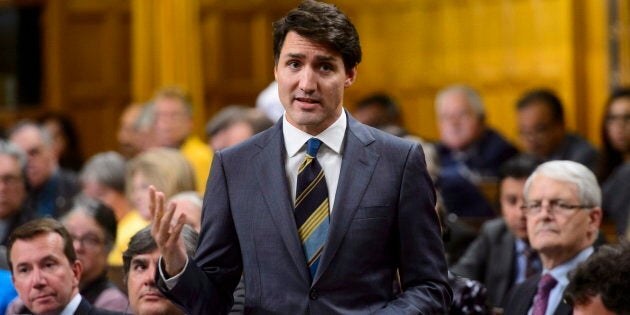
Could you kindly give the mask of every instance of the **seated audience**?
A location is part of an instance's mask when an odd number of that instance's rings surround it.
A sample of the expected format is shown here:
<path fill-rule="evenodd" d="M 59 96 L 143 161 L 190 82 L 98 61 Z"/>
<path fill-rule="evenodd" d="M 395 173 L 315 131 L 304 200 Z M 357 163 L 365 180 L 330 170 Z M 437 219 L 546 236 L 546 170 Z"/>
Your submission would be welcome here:
<path fill-rule="evenodd" d="M 531 155 L 517 155 L 503 164 L 500 170 L 500 181 L 499 198 L 502 217 L 491 220 L 483 224 L 480 234 L 473 243 L 469 246 L 464 255 L 450 271 L 467 278 L 480 281 L 487 287 L 491 304 L 498 307 L 502 304 L 504 298 L 511 288 L 533 275 L 540 273 L 542 267 L 539 257 L 531 247 L 528 240 L 526 220 L 522 207 L 524 201 L 523 190 L 527 179 L 541 162 L 541 160 Z"/>
<path fill-rule="evenodd" d="M 595 253 L 582 263 L 571 273 L 569 285 L 565 291 L 564 296 L 568 303 L 573 306 L 573 315 L 630 315 L 630 299 L 629 295 L 630 289 L 630 243 L 625 242 L 621 244 L 601 246 Z"/>
<path fill-rule="evenodd" d="M 373 127 L 381 129 L 381 128 L 394 125 L 395 126 L 402 126 L 402 122 L 400 110 L 395 100 L 387 94 L 381 93 L 375 93 L 359 100 L 353 112 L 353 117 L 360 122 Z"/>
<path fill-rule="evenodd" d="M 151 227 L 149 226 L 139 231 L 132 237 L 127 250 L 123 253 L 124 269 L 124 275 L 131 309 L 134 315 L 175 315 L 184 313 L 167 298 L 162 295 L 155 284 L 158 260 L 161 255 L 151 234 Z M 191 227 L 184 225 L 181 236 L 188 255 L 193 257 L 197 245 L 198 235 Z"/>
<path fill-rule="evenodd" d="M 148 187 L 152 185 L 165 194 L 167 199 L 178 193 L 185 191 L 196 190 L 196 186 L 194 171 L 190 164 L 179 151 L 174 149 L 162 148 L 154 148 L 143 153 L 137 156 L 128 163 L 126 175 L 126 185 L 129 199 L 130 199 L 134 208 L 138 210 L 144 220 L 151 221 L 151 215 L 149 208 Z"/>
<path fill-rule="evenodd" d="M 132 235 L 149 224 L 149 221 L 143 219 L 139 212 L 132 207 L 131 203 L 126 194 L 126 162 L 123 156 L 113 151 L 96 154 L 87 161 L 80 174 L 80 179 L 83 186 L 83 193 L 87 196 L 98 200 L 112 209 L 116 217 L 117 227 L 115 242 L 114 246 L 109 254 L 108 263 L 113 266 L 122 266 L 122 254 L 126 249 L 129 241 Z"/>
<path fill-rule="evenodd" d="M 112 282 L 108 279 L 107 270 L 107 257 L 114 244 L 116 233 L 116 219 L 112 210 L 105 205 L 95 200 L 84 198 L 76 199 L 75 205 L 61 220 L 73 240 L 73 245 L 78 259 L 83 265 L 79 286 L 80 294 L 94 306 L 100 308 L 123 312 L 127 309 L 128 303 L 126 295 Z"/>
<path fill-rule="evenodd" d="M 77 172 L 79 171 L 83 164 L 83 158 L 79 140 L 79 136 L 76 128 L 70 117 L 64 114 L 55 112 L 49 112 L 40 117 L 38 121 L 41 125 L 51 135 L 53 146 L 52 144 L 53 150 L 59 162 L 61 168 Z"/>
<path fill-rule="evenodd" d="M 8 314 L 62 314 L 95 315 L 122 314 L 122 313 L 98 309 L 92 305 L 79 292 L 80 279 L 83 268 L 74 251 L 72 238 L 62 224 L 50 218 L 32 220 L 17 228 L 11 235 L 8 247 L 8 256 L 12 274 L 12 278 L 20 299 L 24 304 L 22 309 L 10 307 Z"/>
<path fill-rule="evenodd" d="M 210 147 L 215 151 L 221 150 L 239 143 L 264 130 L 272 126 L 273 122 L 263 113 L 257 109 L 236 105 L 232 105 L 224 108 L 211 119 L 208 122 L 206 126 L 206 133 Z"/>
<path fill-rule="evenodd" d="M 27 194 L 24 173 L 26 163 L 26 158 L 20 149 L 10 143 L 0 140 L 0 245 L 6 245 L 10 234 L 14 229 L 30 220 L 35 218 L 34 212 L 25 206 Z"/>
<path fill-rule="evenodd" d="M 526 92 L 517 102 L 517 119 L 520 137 L 525 152 L 534 155 L 538 156 L 546 161 L 551 160 L 569 160 L 578 162 L 593 170 L 597 159 L 597 151 L 589 142 L 577 135 L 566 131 L 562 102 L 552 91 L 540 89 Z"/>
<path fill-rule="evenodd" d="M 445 88 L 436 95 L 436 110 L 440 133 L 440 140 L 437 146 L 437 150 L 441 166 L 440 174 L 437 183 L 444 199 L 445 205 L 449 212 L 462 216 L 491 217 L 496 215 L 491 202 L 483 194 L 478 186 L 483 183 L 497 181 L 498 167 L 508 159 L 516 154 L 517 150 L 495 131 L 485 125 L 485 112 L 481 98 L 476 91 L 469 87 L 461 85 L 455 85 Z"/>
<path fill-rule="evenodd" d="M 630 185 L 630 89 L 621 89 L 613 93 L 607 103 L 602 126 L 602 141 L 603 145 L 599 168 L 599 178 L 602 185 L 602 206 L 606 217 L 610 219 L 615 223 L 617 233 L 622 239 L 626 232 L 630 218 L 630 195 L 627 190 Z"/>
<path fill-rule="evenodd" d="M 174 218 L 180 217 L 180 213 L 185 213 L 186 216 L 185 223 L 192 227 L 195 231 L 200 232 L 201 224 L 201 217 L 203 202 L 203 198 L 200 194 L 195 191 L 185 191 L 176 194 L 169 199 L 169 202 L 173 202 L 176 203 L 176 210 Z"/>
<path fill-rule="evenodd" d="M 21 121 L 11 131 L 9 137 L 10 141 L 18 146 L 27 155 L 26 176 L 29 187 L 29 191 L 26 203 L 28 208 L 32 209 L 40 216 L 50 216 L 56 218 L 64 214 L 72 205 L 72 198 L 80 191 L 80 186 L 74 173 L 61 169 L 56 155 L 53 150 L 51 137 L 48 132 L 35 123 L 28 121 Z"/>
<path fill-rule="evenodd" d="M 542 315 L 546 314 L 569 315 L 572 311 L 572 307 L 564 302 L 562 296 L 569 282 L 567 274 L 594 252 L 593 245 L 596 239 L 602 217 L 601 202 L 601 192 L 594 174 L 585 166 L 577 162 L 563 160 L 542 163 L 527 180 L 524 187 L 525 202 L 523 206 L 526 216 L 528 237 L 531 247 L 538 252 L 543 266 L 542 274 L 528 279 L 513 290 L 508 300 L 504 314 L 517 315 Z"/>
<path fill-rule="evenodd" d="M 194 171 L 196 183 L 199 192 L 203 193 L 205 189 L 205 185 L 209 174 L 213 153 L 208 146 L 193 134 L 193 110 L 189 96 L 182 90 L 176 87 L 171 86 L 162 88 L 158 91 L 152 101 L 154 113 L 153 132 L 156 147 L 172 148 L 179 150 L 184 157 L 188 160 Z"/>

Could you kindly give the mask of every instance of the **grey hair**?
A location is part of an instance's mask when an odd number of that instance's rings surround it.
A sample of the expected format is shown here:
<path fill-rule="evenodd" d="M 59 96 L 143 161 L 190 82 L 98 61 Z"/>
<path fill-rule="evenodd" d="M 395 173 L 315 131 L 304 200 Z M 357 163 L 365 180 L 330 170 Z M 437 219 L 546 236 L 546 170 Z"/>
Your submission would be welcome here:
<path fill-rule="evenodd" d="M 176 194 L 169 199 L 169 201 L 180 201 L 178 200 L 186 201 L 190 202 L 190 203 L 199 208 L 202 208 L 203 204 L 203 199 L 201 195 L 197 192 L 195 191 L 185 191 Z"/>
<path fill-rule="evenodd" d="M 11 157 L 17 160 L 19 164 L 21 170 L 25 170 L 27 159 L 23 151 L 13 143 L 2 140 L 0 140 L 0 155 L 6 155 Z"/>
<path fill-rule="evenodd" d="M 82 181 L 93 180 L 120 193 L 125 194 L 126 168 L 126 162 L 123 156 L 116 152 L 111 151 L 100 153 L 95 155 L 88 160 L 81 171 L 80 178 Z"/>
<path fill-rule="evenodd" d="M 53 140 L 51 135 L 46 128 L 44 128 L 40 125 L 28 119 L 25 119 L 20 121 L 10 130 L 9 134 L 9 138 L 13 138 L 13 135 L 25 129 L 29 128 L 33 128 L 38 131 L 41 137 L 43 142 L 47 147 L 51 147 L 53 143 Z"/>
<path fill-rule="evenodd" d="M 482 98 L 476 90 L 469 86 L 461 84 L 456 84 L 448 86 L 437 93 L 435 100 L 435 109 L 438 113 L 444 97 L 450 94 L 459 93 L 465 96 L 474 111 L 482 122 L 485 118 L 485 110 Z"/>
<path fill-rule="evenodd" d="M 597 207 L 601 207 L 601 191 L 596 178 L 592 171 L 582 164 L 573 161 L 565 160 L 558 160 L 554 161 L 549 161 L 539 165 L 526 181 L 524 189 L 524 195 L 527 198 L 531 185 L 536 176 L 540 175 L 557 180 L 575 184 L 578 190 L 578 195 L 581 203 L 588 206 Z"/>

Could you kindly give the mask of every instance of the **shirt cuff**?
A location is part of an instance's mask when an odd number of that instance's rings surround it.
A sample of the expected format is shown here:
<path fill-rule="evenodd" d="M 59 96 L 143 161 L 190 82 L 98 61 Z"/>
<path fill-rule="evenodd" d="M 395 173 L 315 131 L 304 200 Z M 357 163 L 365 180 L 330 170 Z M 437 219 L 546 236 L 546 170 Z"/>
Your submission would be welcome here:
<path fill-rule="evenodd" d="M 183 273 L 187 266 L 188 262 L 188 257 L 186 258 L 186 262 L 181 272 L 176 275 L 171 277 L 167 279 L 165 275 L 167 274 L 163 271 L 162 255 L 161 257 L 160 255 L 158 262 L 158 268 L 160 276 L 160 277 L 165 284 L 168 290 L 172 290 L 177 284 L 179 279 Z"/>

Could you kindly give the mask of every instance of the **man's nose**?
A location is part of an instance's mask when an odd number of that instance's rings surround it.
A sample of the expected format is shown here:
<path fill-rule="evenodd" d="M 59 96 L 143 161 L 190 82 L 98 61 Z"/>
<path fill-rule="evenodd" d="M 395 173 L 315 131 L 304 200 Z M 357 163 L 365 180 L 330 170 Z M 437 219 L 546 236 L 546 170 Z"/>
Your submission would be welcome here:
<path fill-rule="evenodd" d="M 157 272 L 156 264 L 150 264 L 147 269 L 147 272 L 143 273 L 142 277 L 144 277 L 143 279 L 143 283 L 148 286 L 156 286 L 155 281 L 156 272 Z"/>
<path fill-rule="evenodd" d="M 301 73 L 299 85 L 300 90 L 304 91 L 305 93 L 309 94 L 315 91 L 317 86 L 317 75 L 315 70 L 310 67 L 306 66 L 302 71 Z"/>
<path fill-rule="evenodd" d="M 36 288 L 42 287 L 46 285 L 46 279 L 44 275 L 40 269 L 39 268 L 35 268 L 32 272 L 32 276 L 31 280 L 32 282 L 32 286 Z"/>

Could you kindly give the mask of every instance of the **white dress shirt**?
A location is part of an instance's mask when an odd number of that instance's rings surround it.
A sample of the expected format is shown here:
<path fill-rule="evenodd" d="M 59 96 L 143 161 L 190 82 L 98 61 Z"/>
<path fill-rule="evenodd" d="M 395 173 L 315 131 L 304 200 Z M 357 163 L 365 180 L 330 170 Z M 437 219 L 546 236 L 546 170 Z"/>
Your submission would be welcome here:
<path fill-rule="evenodd" d="M 289 183 L 292 201 L 295 202 L 298 172 L 300 164 L 304 161 L 306 153 L 306 142 L 311 138 L 316 138 L 322 141 L 323 145 L 319 149 L 317 153 L 317 159 L 324 172 L 326 182 L 329 196 L 330 212 L 334 205 L 341 167 L 342 159 L 342 149 L 347 123 L 346 114 L 343 109 L 340 117 L 330 126 L 318 135 L 311 135 L 297 128 L 289 123 L 286 117 L 286 112 L 283 121 L 283 135 L 287 156 L 285 167 L 287 178 Z"/>
<path fill-rule="evenodd" d="M 76 311 L 80 303 L 82 298 L 80 294 L 78 293 L 77 293 L 66 306 L 63 310 L 59 315 L 73 315 Z"/>

